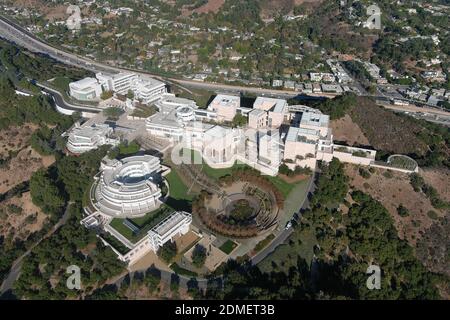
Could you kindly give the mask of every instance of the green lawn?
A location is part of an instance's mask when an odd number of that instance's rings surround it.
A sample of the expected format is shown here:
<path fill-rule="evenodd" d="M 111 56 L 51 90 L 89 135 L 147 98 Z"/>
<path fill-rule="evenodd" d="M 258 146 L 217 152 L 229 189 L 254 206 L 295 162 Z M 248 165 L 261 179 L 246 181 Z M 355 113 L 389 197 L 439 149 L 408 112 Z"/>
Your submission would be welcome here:
<path fill-rule="evenodd" d="M 256 253 L 260 251 L 266 247 L 275 237 L 275 235 L 274 234 L 270 234 L 265 238 L 257 243 L 254 249 L 255 254 Z"/>
<path fill-rule="evenodd" d="M 234 169 L 241 168 L 248 168 L 254 170 L 246 164 L 239 162 L 235 163 L 232 167 L 228 168 L 219 169 L 215 169 L 211 167 L 202 159 L 202 171 L 209 177 L 213 179 L 217 180 L 222 177 L 227 175 L 231 175 Z M 285 181 L 281 178 L 277 176 L 273 177 L 265 175 L 266 178 L 273 183 L 278 190 L 287 198 L 288 195 L 298 183 L 289 183 Z M 183 149 L 183 153 L 186 152 L 191 152 L 191 159 L 194 159 L 194 153 L 197 157 L 201 157 L 198 151 L 187 149 Z M 174 170 L 171 171 L 174 172 Z"/>
<path fill-rule="evenodd" d="M 238 245 L 234 242 L 230 240 L 228 240 L 218 248 L 226 254 L 230 254 L 236 247 Z"/>
<path fill-rule="evenodd" d="M 130 251 L 131 250 L 124 245 L 117 239 L 112 235 L 108 234 L 110 233 L 106 233 L 100 236 L 119 252 L 124 255 Z"/>
<path fill-rule="evenodd" d="M 279 191 L 286 197 L 288 196 L 288 195 L 292 190 L 298 183 L 289 183 L 277 176 L 274 177 L 270 176 L 266 176 L 268 180 L 272 182 Z"/>
<path fill-rule="evenodd" d="M 189 201 L 193 199 L 193 196 L 187 193 L 188 189 L 188 188 L 183 182 L 180 178 L 177 172 L 172 168 L 170 173 L 167 175 L 165 177 L 168 182 L 170 191 L 170 197 L 177 200 L 189 200 Z"/>
<path fill-rule="evenodd" d="M 191 94 L 185 91 L 180 90 L 179 88 L 175 87 L 175 92 L 178 97 L 194 100 L 200 108 L 201 108 L 205 109 L 209 104 L 213 97 L 214 96 L 216 95 L 214 91 L 210 91 L 202 89 L 190 89 L 190 91 L 194 94 Z"/>
<path fill-rule="evenodd" d="M 280 271 L 288 274 L 290 267 L 297 265 L 297 257 L 304 259 L 308 265 L 310 265 L 313 257 L 313 247 L 317 242 L 313 230 L 307 230 L 301 231 L 297 229 L 289 238 L 289 244 L 283 244 L 277 247 L 273 253 L 268 256 L 257 265 L 264 272 Z"/>
<path fill-rule="evenodd" d="M 213 168 L 209 166 L 204 162 L 203 165 L 202 171 L 208 176 L 214 179 L 218 179 L 222 177 L 227 175 L 231 175 L 233 170 L 234 169 L 242 167 L 247 167 L 247 165 L 240 163 L 235 163 L 232 167 L 228 168 L 218 169 L 213 169 Z"/>
<path fill-rule="evenodd" d="M 307 196 L 307 188 L 310 180 L 305 180 L 292 184 L 289 188 L 289 193 L 285 198 L 283 211 L 290 217 L 296 212 L 300 209 L 299 207 L 302 202 Z"/>
<path fill-rule="evenodd" d="M 132 223 L 136 225 L 139 229 L 138 233 L 134 233 L 131 229 L 124 225 L 124 219 L 116 218 L 111 221 L 110 226 L 117 230 L 121 234 L 133 243 L 136 243 L 146 235 L 148 231 L 156 225 L 173 212 L 172 208 L 165 205 L 163 205 L 158 209 L 151 212 L 142 217 L 133 219 L 129 219 Z"/>

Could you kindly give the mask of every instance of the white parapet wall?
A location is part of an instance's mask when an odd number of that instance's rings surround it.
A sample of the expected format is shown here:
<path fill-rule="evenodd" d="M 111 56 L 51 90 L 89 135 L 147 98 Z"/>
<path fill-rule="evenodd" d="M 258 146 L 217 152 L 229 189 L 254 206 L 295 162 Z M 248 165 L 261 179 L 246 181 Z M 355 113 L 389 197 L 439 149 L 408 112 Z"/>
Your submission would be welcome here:
<path fill-rule="evenodd" d="M 376 151 L 367 149 L 352 147 L 345 146 L 341 145 L 334 145 L 333 150 L 333 157 L 337 158 L 342 162 L 351 163 L 360 165 L 364 165 L 368 166 L 375 161 Z"/>
<path fill-rule="evenodd" d="M 108 224 L 104 225 L 104 230 L 113 236 L 125 246 L 130 249 L 127 253 L 122 254 L 116 250 L 113 246 L 103 239 L 103 242 L 107 245 L 111 247 L 118 256 L 119 260 L 126 262 L 129 266 L 133 264 L 150 252 L 156 253 L 160 247 L 164 245 L 167 241 L 172 241 L 175 236 L 184 235 L 189 231 L 192 220 L 192 216 L 190 213 L 182 211 L 175 211 L 155 226 L 141 239 L 137 242 L 133 244 L 115 229 Z"/>

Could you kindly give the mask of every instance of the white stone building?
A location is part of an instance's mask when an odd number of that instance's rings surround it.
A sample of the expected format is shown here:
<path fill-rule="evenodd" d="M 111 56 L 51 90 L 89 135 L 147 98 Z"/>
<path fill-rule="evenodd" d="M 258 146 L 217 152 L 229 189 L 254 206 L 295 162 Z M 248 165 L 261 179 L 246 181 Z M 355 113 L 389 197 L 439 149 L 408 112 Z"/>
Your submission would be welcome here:
<path fill-rule="evenodd" d="M 70 96 L 77 100 L 84 101 L 88 101 L 99 100 L 102 92 L 102 88 L 96 79 L 88 77 L 77 81 L 69 83 L 69 90 Z"/>
<path fill-rule="evenodd" d="M 69 84 L 70 92 L 71 96 L 78 100 L 100 100 L 101 92 L 110 91 L 118 94 L 125 95 L 131 92 L 134 94 L 134 98 L 139 99 L 145 104 L 148 104 L 157 100 L 160 99 L 163 94 L 167 93 L 166 85 L 162 82 L 152 78 L 148 77 L 139 76 L 133 73 L 122 73 L 109 75 L 101 73 L 96 73 L 96 79 L 88 77 Z"/>
<path fill-rule="evenodd" d="M 65 135 L 68 135 L 68 140 L 66 146 L 68 151 L 74 154 L 80 154 L 92 150 L 96 149 L 101 146 L 107 144 L 115 146 L 119 144 L 120 140 L 112 137 L 113 132 L 113 128 L 108 125 L 104 124 L 96 124 L 89 126 L 80 126 L 77 124 Z"/>
<path fill-rule="evenodd" d="M 100 213 L 114 217 L 135 217 L 142 216 L 160 206 L 161 191 L 158 185 L 160 177 L 161 166 L 159 158 L 148 155 L 143 156 L 134 156 L 118 160 L 111 160 L 106 158 L 102 161 L 100 173 L 96 177 L 96 182 L 93 186 L 91 192 L 91 198 L 93 207 Z"/>
<path fill-rule="evenodd" d="M 150 242 L 150 246 L 152 250 L 156 253 L 160 247 L 164 245 L 166 242 L 171 241 L 176 235 L 180 236 L 186 234 L 189 230 L 190 225 L 192 221 L 192 216 L 190 213 L 183 211 L 178 211 L 173 213 L 154 227 L 148 232 L 148 237 Z"/>

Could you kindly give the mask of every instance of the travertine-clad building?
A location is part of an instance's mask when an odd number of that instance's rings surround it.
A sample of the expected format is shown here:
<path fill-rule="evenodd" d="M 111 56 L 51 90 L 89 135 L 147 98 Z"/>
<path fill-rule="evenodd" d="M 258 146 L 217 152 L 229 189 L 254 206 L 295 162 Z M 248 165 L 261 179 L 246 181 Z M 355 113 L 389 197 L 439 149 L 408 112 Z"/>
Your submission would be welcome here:
<path fill-rule="evenodd" d="M 143 104 L 148 104 L 160 99 L 162 95 L 167 93 L 167 89 L 165 83 L 149 77 L 140 76 L 134 73 L 127 73 L 109 74 L 97 73 L 95 78 L 85 78 L 69 84 L 70 91 L 70 95 L 77 100 L 99 100 L 102 92 L 111 91 L 118 94 L 125 95 L 131 92 L 134 94 L 134 98 L 141 100 Z"/>
<path fill-rule="evenodd" d="M 96 79 L 88 77 L 78 81 L 69 83 L 69 92 L 72 97 L 78 100 L 83 101 L 99 100 L 102 92 L 102 88 Z"/>
<path fill-rule="evenodd" d="M 221 122 L 226 121 L 232 121 L 237 114 L 237 110 L 240 106 L 240 96 L 232 96 L 219 94 L 213 100 L 208 107 L 208 110 L 215 112 L 217 115 L 217 121 Z"/>
<path fill-rule="evenodd" d="M 289 123 L 291 117 L 288 106 L 287 101 L 283 99 L 278 99 L 262 97 L 259 97 L 255 100 L 252 111 L 250 111 L 248 115 L 249 121 L 248 120 L 249 127 L 254 129 L 269 128 L 278 128 L 284 123 Z"/>
<path fill-rule="evenodd" d="M 172 241 L 173 238 L 178 235 L 184 235 L 189 231 L 189 227 L 192 221 L 192 216 L 190 213 L 182 211 L 178 211 L 173 213 L 168 217 L 162 221 L 148 232 L 148 238 L 150 242 L 150 246 L 152 250 L 156 253 L 159 248 L 169 241 Z"/>
<path fill-rule="evenodd" d="M 284 161 L 292 170 L 296 166 L 315 168 L 317 160 L 331 161 L 334 156 L 345 162 L 349 162 L 368 165 L 375 160 L 375 151 L 358 148 L 344 148 L 333 143 L 333 136 L 329 124 L 329 116 L 323 115 L 320 111 L 304 106 L 288 106 L 286 100 L 262 97 L 258 97 L 255 101 L 252 109 L 241 108 L 238 104 L 238 97 L 218 95 L 206 110 L 200 110 L 194 104 L 189 104 L 185 99 L 172 104 L 165 100 L 175 100 L 179 98 L 162 98 L 157 104 L 160 110 L 157 114 L 147 119 L 147 129 L 150 134 L 169 139 L 174 144 L 199 151 L 207 163 L 214 168 L 223 168 L 231 166 L 238 160 L 247 164 L 259 170 L 265 174 L 274 175 L 278 174 L 278 168 Z M 210 123 L 228 121 L 239 112 L 248 116 L 248 128 L 232 128 Z M 203 124 L 201 120 L 209 120 Z"/>
<path fill-rule="evenodd" d="M 66 147 L 68 151 L 74 154 L 79 154 L 96 149 L 101 146 L 107 144 L 115 146 L 121 142 L 117 139 L 112 137 L 113 132 L 113 128 L 106 124 L 96 124 L 89 126 L 79 126 L 77 123 L 68 133 L 68 138 L 67 142 Z"/>
<path fill-rule="evenodd" d="M 159 158 L 148 155 L 142 156 L 134 156 L 119 160 L 104 159 L 101 165 L 101 171 L 96 177 L 96 182 L 93 187 L 93 198 L 92 203 L 96 210 L 103 214 L 115 217 L 138 217 L 159 207 L 161 195 L 161 191 L 158 185 L 160 179 L 159 174 L 161 167 Z"/>

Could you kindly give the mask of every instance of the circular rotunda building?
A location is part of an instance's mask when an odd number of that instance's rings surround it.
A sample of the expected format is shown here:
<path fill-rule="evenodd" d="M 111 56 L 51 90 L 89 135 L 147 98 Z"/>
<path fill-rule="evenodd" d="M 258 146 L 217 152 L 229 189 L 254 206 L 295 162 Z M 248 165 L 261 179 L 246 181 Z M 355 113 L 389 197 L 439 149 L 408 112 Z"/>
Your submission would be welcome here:
<path fill-rule="evenodd" d="M 161 167 L 159 158 L 147 154 L 142 156 L 134 156 L 118 160 L 104 160 L 101 165 L 101 170 L 96 178 L 97 180 L 93 187 L 92 203 L 96 210 L 104 214 L 114 217 L 136 217 L 141 216 L 159 207 L 161 195 L 161 191 L 158 185 Z"/>

